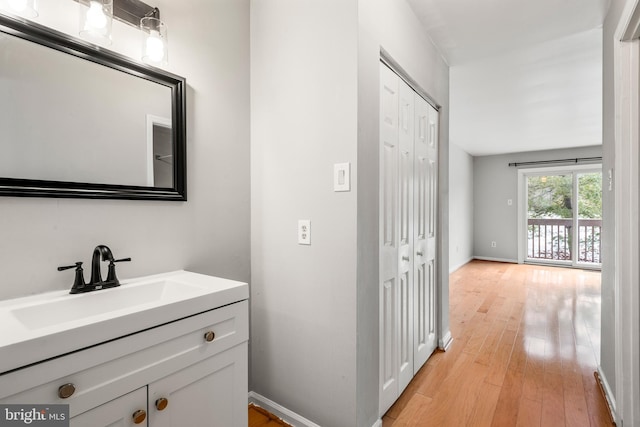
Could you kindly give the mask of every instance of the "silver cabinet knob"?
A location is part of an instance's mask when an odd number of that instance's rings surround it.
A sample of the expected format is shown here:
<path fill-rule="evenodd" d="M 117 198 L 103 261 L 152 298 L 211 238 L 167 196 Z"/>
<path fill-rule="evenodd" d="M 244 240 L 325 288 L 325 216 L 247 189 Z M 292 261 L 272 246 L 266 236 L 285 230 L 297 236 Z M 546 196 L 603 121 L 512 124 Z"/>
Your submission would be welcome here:
<path fill-rule="evenodd" d="M 402 260 L 408 262 L 410 261 L 410 258 L 406 256 L 402 256 Z"/>

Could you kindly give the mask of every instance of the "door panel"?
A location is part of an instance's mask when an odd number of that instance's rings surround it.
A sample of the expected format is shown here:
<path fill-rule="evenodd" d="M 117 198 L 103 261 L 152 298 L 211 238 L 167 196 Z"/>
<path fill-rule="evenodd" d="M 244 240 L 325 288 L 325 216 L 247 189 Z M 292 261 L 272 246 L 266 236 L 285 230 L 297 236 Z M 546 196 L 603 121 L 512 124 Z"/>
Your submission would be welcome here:
<path fill-rule="evenodd" d="M 416 94 L 415 101 L 416 121 L 417 125 L 414 151 L 415 177 L 415 187 L 414 198 L 416 205 L 414 209 L 414 220 L 415 228 L 413 240 L 414 246 L 414 308 L 414 374 L 420 369 L 435 349 L 435 328 L 430 319 L 435 318 L 435 311 L 433 271 L 435 256 L 437 192 L 437 170 L 436 165 L 437 157 L 437 112 L 422 98 Z"/>
<path fill-rule="evenodd" d="M 559 264 L 570 266 L 597 266 L 601 263 L 602 189 L 602 170 L 583 166 L 545 168 L 523 173 L 526 198 L 526 241 L 521 243 L 525 245 L 526 262 L 539 262 Z"/>
<path fill-rule="evenodd" d="M 397 182 L 395 174 L 396 168 L 395 155 L 397 152 L 397 145 L 385 139 L 382 154 L 382 168 L 384 172 L 382 175 L 383 185 L 383 192 L 381 196 L 381 200 L 383 204 L 382 212 L 383 246 L 395 252 L 396 244 L 396 190 Z"/>
<path fill-rule="evenodd" d="M 527 175 L 526 179 L 527 189 L 527 229 L 528 233 L 527 254 L 527 261 L 541 260 L 570 265 L 573 259 L 573 238 L 572 233 L 574 221 L 574 214 L 573 173 L 569 172 L 564 173 Z"/>
<path fill-rule="evenodd" d="M 389 68 L 381 63 L 380 74 L 380 219 L 380 291 L 380 415 L 384 414 L 402 392 L 435 348 L 435 248 L 437 220 L 437 152 L 438 118 L 436 111 Z"/>
<path fill-rule="evenodd" d="M 395 293 L 395 278 L 384 282 L 382 288 L 382 298 L 380 303 L 382 308 L 382 351 L 381 353 L 383 360 L 382 366 L 383 370 L 381 375 L 383 383 L 382 389 L 384 394 L 397 394 L 397 390 L 394 391 L 393 387 L 397 385 L 396 362 L 395 352 L 396 348 L 395 341 L 396 341 L 395 326 L 396 310 Z"/>
<path fill-rule="evenodd" d="M 410 271 L 405 271 L 400 275 L 399 300 L 399 327 L 400 331 L 398 344 L 399 348 L 399 388 L 398 393 L 401 394 L 413 377 L 413 341 L 412 300 L 410 299 L 411 283 L 409 279 Z"/>
<path fill-rule="evenodd" d="M 427 340 L 425 348 L 421 355 L 424 361 L 435 351 L 437 345 L 436 326 L 437 296 L 436 279 L 437 235 L 438 213 L 438 151 L 439 125 L 439 114 L 437 110 L 431 106 L 427 104 L 429 112 L 429 139 L 427 151 L 427 156 L 430 164 L 429 171 L 430 172 L 428 197 L 429 203 L 429 232 L 426 241 L 426 262 L 428 266 L 428 296 L 429 294 L 428 306 L 429 316 L 428 314 Z M 419 367 L 425 363 L 421 360 L 419 360 Z M 421 97 L 422 102 L 427 103 Z"/>
<path fill-rule="evenodd" d="M 380 277 L 379 303 L 380 307 L 380 378 L 381 382 L 380 401 L 380 410 L 385 412 L 399 396 L 398 346 L 399 324 L 397 304 L 398 248 L 398 235 L 400 230 L 397 219 L 399 212 L 398 200 L 399 184 L 398 176 L 399 136 L 399 83 L 396 75 L 385 66 L 381 66 L 380 71 L 381 84 L 380 93 L 380 209 Z"/>
<path fill-rule="evenodd" d="M 575 252 L 576 256 L 575 259 L 576 263 L 584 263 L 594 266 L 602 263 L 602 246 L 601 242 L 602 220 L 602 172 L 600 170 L 578 173 L 576 179 L 577 190 L 578 214 L 576 231 L 577 235 L 573 240 L 578 243 Z"/>
<path fill-rule="evenodd" d="M 400 279 L 399 311 L 400 315 L 399 334 L 399 394 L 403 391 L 412 379 L 414 374 L 413 359 L 414 355 L 413 346 L 413 263 L 413 215 L 414 135 L 414 91 L 403 81 L 399 79 L 399 87 L 400 124 L 399 131 L 399 189 L 400 235 L 398 251 L 398 272 Z"/>

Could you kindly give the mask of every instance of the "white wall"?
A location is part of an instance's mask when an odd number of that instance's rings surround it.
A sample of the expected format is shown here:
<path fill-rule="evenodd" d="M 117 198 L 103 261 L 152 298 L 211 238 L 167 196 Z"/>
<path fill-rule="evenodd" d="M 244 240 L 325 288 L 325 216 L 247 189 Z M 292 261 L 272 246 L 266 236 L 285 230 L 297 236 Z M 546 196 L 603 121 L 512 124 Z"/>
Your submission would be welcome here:
<path fill-rule="evenodd" d="M 616 243 L 613 231 L 608 233 L 603 233 L 602 240 L 603 251 L 607 256 L 603 257 L 601 295 L 601 337 L 600 372 L 615 394 L 617 382 L 623 380 L 616 377 L 615 348 L 616 350 L 615 329 L 616 314 L 615 305 L 616 290 L 615 285 L 617 264 L 616 259 Z M 616 121 L 615 94 L 615 69 L 614 46 L 620 42 L 614 36 L 625 6 L 634 0 L 612 0 L 603 28 L 603 173 L 613 169 L 615 162 L 615 125 Z M 616 213 L 615 206 L 616 201 L 614 191 L 603 191 L 603 229 L 614 230 Z M 615 396 L 615 400 L 621 400 L 622 396 Z"/>
<path fill-rule="evenodd" d="M 251 2 L 251 127 L 252 239 L 251 252 L 252 274 L 251 303 L 251 380 L 250 389 L 324 427 L 354 426 L 356 417 L 356 202 L 358 183 L 354 178 L 351 192 L 333 192 L 333 163 L 352 162 L 352 178 L 357 177 L 357 1 L 263 0 Z M 311 219 L 311 246 L 297 244 L 297 223 L 299 219 Z"/>
<path fill-rule="evenodd" d="M 602 28 L 592 30 L 509 52 L 451 68 L 451 141 L 474 156 L 594 145 L 601 144 L 602 90 Z"/>
<path fill-rule="evenodd" d="M 508 163 L 519 162 L 550 160 L 583 157 L 598 157 L 602 155 L 602 146 L 594 146 L 573 149 L 551 150 L 488 156 L 474 157 L 474 256 L 491 259 L 514 262 L 518 261 L 517 230 L 517 202 L 518 198 L 517 177 L 517 167 L 508 167 Z M 510 207 L 506 202 L 509 198 L 514 202 Z M 493 249 L 490 244 L 494 240 L 497 246 Z"/>
<path fill-rule="evenodd" d="M 97 243 L 110 246 L 116 257 L 131 256 L 134 261 L 117 266 L 120 279 L 184 268 L 198 272 L 246 281 L 250 278 L 249 252 L 249 2 L 241 0 L 187 0 L 179 2 L 159 0 L 157 4 L 169 29 L 170 56 L 168 70 L 187 78 L 188 202 L 50 199 L 0 197 L 0 269 L 2 276 L 0 299 L 72 287 L 73 272 L 56 272 L 57 266 L 83 261 L 88 268 L 92 252 Z M 60 28 L 69 20 L 77 26 L 77 15 L 69 16 L 63 8 L 74 3 L 67 0 L 40 2 L 42 10 L 38 22 Z M 117 39 L 114 34 L 114 49 L 121 45 L 130 49 L 139 46 L 139 39 Z"/>
<path fill-rule="evenodd" d="M 441 126 L 442 156 L 448 156 L 448 69 L 404 1 L 349 1 L 273 0 L 251 2 L 252 224 L 252 332 L 251 389 L 324 427 L 370 426 L 378 419 L 378 314 L 377 259 L 379 69 L 380 47 L 384 47 L 443 108 Z M 346 194 L 332 192 L 332 164 L 347 161 L 352 163 L 352 191 Z M 311 219 L 312 228 L 311 246 L 298 246 L 296 239 L 297 219 Z M 444 166 L 442 213 L 446 213 L 447 172 Z M 448 273 L 448 248 L 441 258 Z M 448 301 L 443 316 L 448 318 Z"/>
<path fill-rule="evenodd" d="M 449 223 L 449 271 L 452 272 L 469 262 L 473 257 L 474 215 L 474 194 L 473 190 L 474 176 L 473 157 L 454 144 L 450 144 L 449 173 L 450 200 Z"/>

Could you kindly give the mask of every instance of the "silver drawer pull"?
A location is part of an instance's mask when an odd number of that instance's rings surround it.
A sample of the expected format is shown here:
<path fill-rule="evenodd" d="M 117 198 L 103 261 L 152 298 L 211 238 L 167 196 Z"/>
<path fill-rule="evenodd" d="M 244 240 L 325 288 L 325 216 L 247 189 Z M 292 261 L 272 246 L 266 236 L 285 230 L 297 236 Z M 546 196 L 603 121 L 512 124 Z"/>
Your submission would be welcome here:
<path fill-rule="evenodd" d="M 423 252 L 418 251 L 417 253 L 416 251 L 416 255 L 419 256 L 423 256 Z"/>
<path fill-rule="evenodd" d="M 204 339 L 208 342 L 212 342 L 215 338 L 215 333 L 212 331 L 207 331 L 204 335 Z"/>
<path fill-rule="evenodd" d="M 58 396 L 62 399 L 66 399 L 70 397 L 74 394 L 75 390 L 75 385 L 71 383 L 67 383 L 59 387 L 58 392 Z"/>

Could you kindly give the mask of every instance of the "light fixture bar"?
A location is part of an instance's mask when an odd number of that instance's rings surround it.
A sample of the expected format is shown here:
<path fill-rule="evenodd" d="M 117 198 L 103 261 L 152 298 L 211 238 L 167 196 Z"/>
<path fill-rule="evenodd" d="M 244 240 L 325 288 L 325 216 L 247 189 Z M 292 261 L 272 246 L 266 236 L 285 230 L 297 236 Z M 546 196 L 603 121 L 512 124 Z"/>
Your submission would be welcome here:
<path fill-rule="evenodd" d="M 139 28 L 141 19 L 146 16 L 152 16 L 159 19 L 160 17 L 160 12 L 158 8 L 150 6 L 139 0 L 113 0 L 113 17 L 118 20 L 126 24 Z M 89 0 L 73 0 L 88 6 Z"/>
<path fill-rule="evenodd" d="M 139 29 L 141 19 L 146 16 L 152 16 L 159 19 L 160 17 L 160 13 L 159 9 L 148 5 L 138 0 L 114 0 L 114 17 L 120 21 L 133 26 Z"/>

